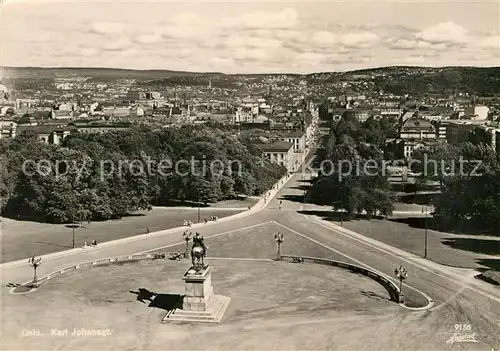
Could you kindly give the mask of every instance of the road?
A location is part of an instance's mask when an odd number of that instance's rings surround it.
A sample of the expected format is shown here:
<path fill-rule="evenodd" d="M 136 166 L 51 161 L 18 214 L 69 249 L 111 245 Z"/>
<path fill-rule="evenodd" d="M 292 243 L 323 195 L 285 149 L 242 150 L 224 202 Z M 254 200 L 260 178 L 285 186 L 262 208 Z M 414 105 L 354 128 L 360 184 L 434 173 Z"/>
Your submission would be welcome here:
<path fill-rule="evenodd" d="M 429 295 L 435 301 L 431 311 L 402 313 L 398 324 L 402 327 L 394 329 L 394 338 L 402 341 L 394 347 L 408 349 L 451 349 L 462 348 L 476 350 L 488 350 L 500 348 L 500 339 L 498 335 L 500 310 L 500 289 L 472 278 L 473 271 L 442 266 L 419 258 L 413 254 L 402 252 L 387 245 L 357 237 L 316 217 L 300 214 L 300 210 L 325 210 L 326 208 L 301 202 L 300 197 L 304 192 L 300 187 L 310 174 L 297 173 L 292 177 L 275 198 L 270 201 L 264 209 L 246 217 L 235 220 L 213 224 L 199 230 L 206 238 L 215 235 L 221 235 L 258 225 L 269 221 L 277 223 L 286 235 L 296 234 L 317 242 L 337 255 L 339 253 L 345 256 L 345 261 L 353 261 L 369 266 L 389 276 L 394 275 L 394 268 L 402 264 L 408 269 L 408 285 Z M 137 240 L 121 242 L 111 245 L 76 251 L 71 254 L 45 259 L 38 271 L 40 276 L 64 267 L 96 259 L 136 253 L 182 243 L 181 234 L 183 229 L 168 234 L 144 236 Z M 4 286 L 10 282 L 20 283 L 28 280 L 33 271 L 27 264 L 12 264 L 1 265 L 2 281 Z M 470 325 L 477 343 L 445 343 L 453 336 L 456 324 Z M 406 288 L 406 293 L 412 295 L 412 289 Z M 288 254 L 302 254 L 299 252 L 288 252 L 284 251 Z"/>

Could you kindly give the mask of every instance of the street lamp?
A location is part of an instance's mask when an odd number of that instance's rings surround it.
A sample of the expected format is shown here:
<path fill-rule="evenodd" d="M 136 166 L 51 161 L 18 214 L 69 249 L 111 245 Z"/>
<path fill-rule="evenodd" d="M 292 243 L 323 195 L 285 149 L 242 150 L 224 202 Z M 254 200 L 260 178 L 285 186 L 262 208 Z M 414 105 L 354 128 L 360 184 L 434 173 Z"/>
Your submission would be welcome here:
<path fill-rule="evenodd" d="M 306 201 L 307 189 L 305 187 L 303 197 L 303 202 L 305 205 Z M 305 171 L 304 173 L 302 173 L 304 176 Z M 306 185 L 303 186 L 306 187 Z M 303 178 L 304 180 L 304 177 Z M 309 180 L 310 182 L 310 179 Z"/>
<path fill-rule="evenodd" d="M 345 186 L 341 184 L 340 185 L 338 189 L 340 193 L 340 222 L 341 226 L 343 226 L 344 218 L 344 194 Z M 338 205 L 338 202 L 337 203 Z"/>
<path fill-rule="evenodd" d="M 281 258 L 281 244 L 282 244 L 284 240 L 284 235 L 279 232 L 274 235 L 274 238 L 277 243 L 277 260 L 280 260 Z"/>
<path fill-rule="evenodd" d="M 343 217 L 344 213 L 343 198 L 343 190 L 345 189 L 341 188 L 341 195 L 340 193 L 341 197 L 341 226 L 343 226 Z"/>
<path fill-rule="evenodd" d="M 200 193 L 199 189 L 197 189 L 198 199 L 198 210 L 197 208 L 198 212 L 197 210 L 198 214 L 198 223 L 200 223 Z"/>
<path fill-rule="evenodd" d="M 193 235 L 192 232 L 185 231 L 182 235 L 182 237 L 185 241 L 186 242 L 186 246 L 184 256 L 186 259 L 188 256 L 188 248 L 189 242 L 191 239 Z"/>
<path fill-rule="evenodd" d="M 40 267 L 42 258 L 40 257 L 35 257 L 35 253 L 31 258 L 29 258 L 28 262 L 31 267 L 33 267 L 34 271 L 33 283 L 35 284 L 37 281 L 36 271 L 39 265 Z"/>
<path fill-rule="evenodd" d="M 72 247 L 74 250 L 75 246 L 75 230 L 74 215 L 72 215 Z"/>
<path fill-rule="evenodd" d="M 428 221 L 427 206 L 423 206 L 425 213 L 425 228 L 424 247 L 424 258 L 427 258 L 428 246 Z"/>
<path fill-rule="evenodd" d="M 404 300 L 404 295 L 402 290 L 403 282 L 406 278 L 407 279 L 408 274 L 406 268 L 404 268 L 401 264 L 399 267 L 395 269 L 394 273 L 395 273 L 396 278 L 398 278 L 400 282 L 399 291 L 400 289 L 399 296 L 399 301 L 401 304 Z"/>

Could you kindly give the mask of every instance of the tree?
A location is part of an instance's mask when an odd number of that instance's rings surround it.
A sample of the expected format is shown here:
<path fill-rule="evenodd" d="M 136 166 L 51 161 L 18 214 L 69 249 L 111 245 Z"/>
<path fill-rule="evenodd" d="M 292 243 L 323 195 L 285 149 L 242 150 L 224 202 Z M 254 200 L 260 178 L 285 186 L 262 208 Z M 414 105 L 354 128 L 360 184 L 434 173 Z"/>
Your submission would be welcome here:
<path fill-rule="evenodd" d="M 383 154 L 376 144 L 368 143 L 363 139 L 365 134 L 360 125 L 347 121 L 339 124 L 337 130 L 324 141 L 322 155 L 322 172 L 310 190 L 309 197 L 320 204 L 328 204 L 333 206 L 335 210 L 346 210 L 348 219 L 358 214 L 365 213 L 369 219 L 378 212 L 384 215 L 392 214 L 393 204 L 393 199 L 390 193 L 388 180 L 383 169 Z M 327 163 L 330 167 L 324 167 Z"/>
<path fill-rule="evenodd" d="M 500 221 L 498 216 L 500 209 L 500 165 L 497 156 L 493 150 L 484 144 L 476 145 L 465 143 L 460 148 L 454 161 L 458 163 L 462 161 L 461 169 L 453 174 L 443 177 L 442 190 L 435 200 L 435 212 L 440 224 L 446 228 L 462 230 L 464 226 L 493 234 L 500 234 Z M 474 168 L 479 165 L 478 169 Z"/>
<path fill-rule="evenodd" d="M 148 129 L 133 128 L 129 131 L 98 134 L 77 133 L 65 139 L 62 146 L 48 145 L 40 142 L 35 134 L 22 133 L 12 141 L 0 143 L 3 164 L 0 191 L 4 204 L 4 214 L 14 216 L 21 214 L 39 220 L 61 223 L 74 220 L 102 220 L 120 217 L 135 211 L 149 209 L 154 205 L 163 204 L 170 200 L 214 202 L 235 197 L 237 194 L 256 195 L 268 190 L 287 172 L 283 167 L 260 159 L 260 151 L 225 127 L 215 125 L 210 128 L 203 126 L 193 126 L 157 131 Z M 158 169 L 162 160 L 170 160 L 173 167 L 180 160 L 188 161 L 179 168 Z M 46 159 L 50 164 L 45 175 L 37 171 L 35 164 Z M 22 168 L 25 161 L 35 162 L 28 167 Z"/>

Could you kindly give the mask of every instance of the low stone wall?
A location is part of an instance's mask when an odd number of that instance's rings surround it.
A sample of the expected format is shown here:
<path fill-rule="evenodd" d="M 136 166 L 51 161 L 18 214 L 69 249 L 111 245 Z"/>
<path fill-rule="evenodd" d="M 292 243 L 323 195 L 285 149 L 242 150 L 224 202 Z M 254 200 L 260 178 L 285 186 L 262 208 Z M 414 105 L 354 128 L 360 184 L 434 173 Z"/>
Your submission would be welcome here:
<path fill-rule="evenodd" d="M 40 287 L 44 283 L 52 279 L 60 276 L 72 271 L 80 269 L 102 266 L 119 263 L 132 262 L 143 260 L 149 260 L 164 259 L 176 253 L 172 252 L 166 252 L 162 253 L 158 253 L 140 254 L 119 256 L 86 262 L 64 268 L 37 279 L 36 287 Z M 32 284 L 32 280 L 23 284 L 24 285 Z"/>
<path fill-rule="evenodd" d="M 396 284 L 395 284 L 389 279 L 385 277 L 380 274 L 363 267 L 343 262 L 326 259 L 312 257 L 302 256 L 286 255 L 282 255 L 281 258 L 286 261 L 293 262 L 306 262 L 319 264 L 333 266 L 341 268 L 348 269 L 356 273 L 362 274 L 376 281 L 383 286 L 388 292 L 392 301 L 399 303 L 399 293 L 400 291 Z"/>

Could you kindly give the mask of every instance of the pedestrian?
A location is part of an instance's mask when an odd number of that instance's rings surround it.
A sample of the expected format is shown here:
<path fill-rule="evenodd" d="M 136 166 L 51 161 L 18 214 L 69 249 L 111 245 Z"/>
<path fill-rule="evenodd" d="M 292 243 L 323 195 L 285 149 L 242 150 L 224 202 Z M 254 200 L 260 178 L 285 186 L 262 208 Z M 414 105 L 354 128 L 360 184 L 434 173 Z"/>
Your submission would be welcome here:
<path fill-rule="evenodd" d="M 146 234 L 149 234 L 150 232 L 149 228 L 146 229 Z"/>
<path fill-rule="evenodd" d="M 205 224 L 207 224 L 207 221 L 208 223 L 206 216 L 204 219 Z"/>
<path fill-rule="evenodd" d="M 97 241 L 94 239 L 92 242 L 92 246 L 95 246 L 93 247 L 97 246 Z"/>
<path fill-rule="evenodd" d="M 85 249 L 88 245 L 87 241 L 84 241 L 84 247 Z"/>

